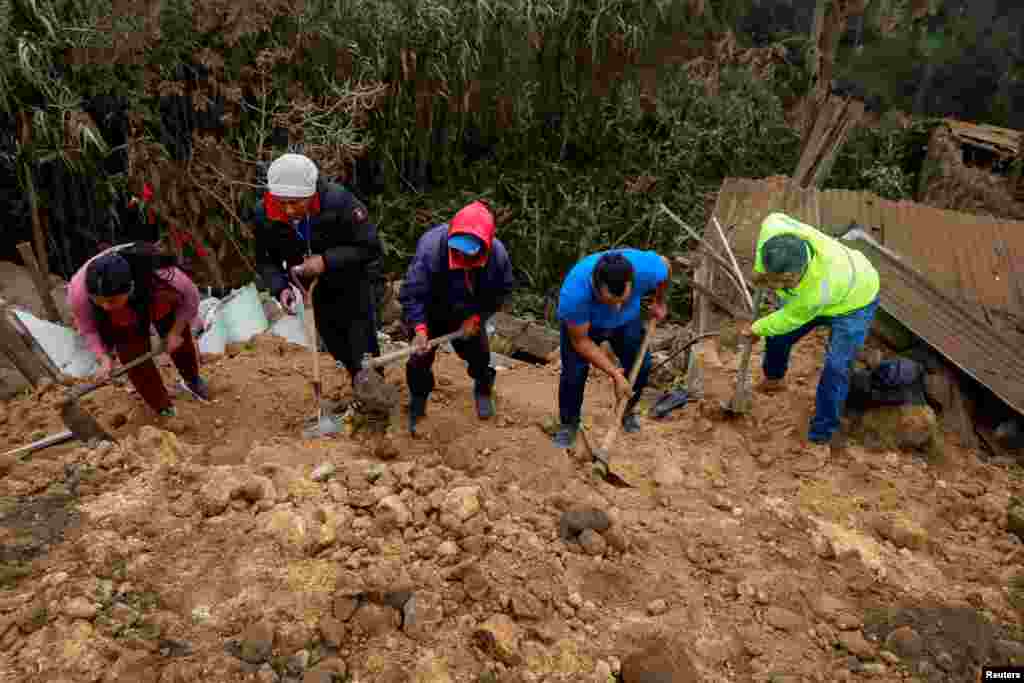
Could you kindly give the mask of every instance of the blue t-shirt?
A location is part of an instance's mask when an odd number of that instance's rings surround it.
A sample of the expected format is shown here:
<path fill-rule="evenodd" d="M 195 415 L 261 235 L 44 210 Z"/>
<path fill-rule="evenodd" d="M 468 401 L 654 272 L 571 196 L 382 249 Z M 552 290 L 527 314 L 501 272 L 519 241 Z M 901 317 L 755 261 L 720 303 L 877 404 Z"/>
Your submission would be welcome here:
<path fill-rule="evenodd" d="M 632 249 L 614 250 L 624 255 L 634 268 L 634 279 L 632 293 L 620 311 L 598 301 L 592 282 L 593 271 L 602 255 L 610 252 L 600 252 L 587 256 L 574 266 L 564 280 L 559 296 L 558 319 L 572 325 L 590 324 L 595 329 L 611 329 L 619 327 L 639 318 L 641 310 L 641 299 L 653 290 L 668 277 L 668 269 L 657 252 Z"/>

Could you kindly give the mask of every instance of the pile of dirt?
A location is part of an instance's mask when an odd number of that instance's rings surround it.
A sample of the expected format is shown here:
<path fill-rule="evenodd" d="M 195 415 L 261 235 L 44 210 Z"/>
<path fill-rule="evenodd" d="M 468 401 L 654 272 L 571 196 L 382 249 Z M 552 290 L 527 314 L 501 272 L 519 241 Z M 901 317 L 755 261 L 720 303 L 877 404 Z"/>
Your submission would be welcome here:
<path fill-rule="evenodd" d="M 498 418 L 478 422 L 464 365 L 448 352 L 438 356 L 438 385 L 416 440 L 397 429 L 384 435 L 361 431 L 320 440 L 302 440 L 300 431 L 312 413 L 308 351 L 265 336 L 205 363 L 214 399 L 207 406 L 181 398 L 177 418 L 158 421 L 124 385 L 101 389 L 84 402 L 117 436 L 119 443 L 57 447 L 5 465 L 0 485 L 0 535 L 4 540 L 0 594 L 0 679 L 26 681 L 364 681 L 438 683 L 461 681 L 824 681 L 872 675 L 888 680 L 964 681 L 965 666 L 1018 656 L 1020 617 L 1007 590 L 1024 556 L 1020 540 L 1006 531 L 1008 501 L 1021 493 L 1020 480 L 948 442 L 942 458 L 847 445 L 820 471 L 803 471 L 799 449 L 812 404 L 825 336 L 817 333 L 794 353 L 788 393 L 756 397 L 752 415 L 728 421 L 711 408 L 732 393 L 737 354 L 723 347 L 705 382 L 706 397 L 619 439 L 612 464 L 636 489 L 616 489 L 593 478 L 581 454 L 556 450 L 544 430 L 556 410 L 557 368 L 521 364 L 498 375 Z M 0 404 L 0 447 L 11 448 L 62 428 L 55 409 L 59 388 Z M 607 428 L 613 393 L 607 380 L 594 376 L 588 388 L 584 414 L 598 436 Z M 327 362 L 326 391 L 343 402 L 351 398 L 344 374 Z M 386 379 L 406 396 L 401 365 L 387 369 Z M 954 642 L 969 633 L 983 635 L 977 646 Z"/>
<path fill-rule="evenodd" d="M 981 168 L 970 167 L 964 163 L 962 150 L 947 126 L 937 126 L 930 141 L 928 152 L 931 172 L 927 178 L 921 192 L 920 202 L 939 208 L 993 217 L 1024 220 L 1024 203 L 1017 200 L 1009 178 L 995 174 Z"/>

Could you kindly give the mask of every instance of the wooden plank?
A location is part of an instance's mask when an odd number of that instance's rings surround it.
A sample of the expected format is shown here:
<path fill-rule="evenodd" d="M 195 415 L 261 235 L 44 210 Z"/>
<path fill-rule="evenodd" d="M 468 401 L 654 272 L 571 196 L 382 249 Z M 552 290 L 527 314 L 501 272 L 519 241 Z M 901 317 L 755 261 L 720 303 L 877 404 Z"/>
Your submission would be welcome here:
<path fill-rule="evenodd" d="M 13 316 L 5 302 L 0 301 L 0 351 L 33 387 L 37 387 L 46 380 L 56 380 L 56 374 L 48 360 L 43 358 L 33 347 L 28 344 L 19 330 L 12 320 Z"/>
<path fill-rule="evenodd" d="M 32 247 L 28 242 L 22 242 L 17 245 L 17 249 L 25 265 L 31 276 L 44 307 L 46 318 L 53 322 L 62 323 L 62 319 L 52 295 L 52 290 L 49 286 L 48 276 L 46 272 L 42 270 L 34 255 Z"/>

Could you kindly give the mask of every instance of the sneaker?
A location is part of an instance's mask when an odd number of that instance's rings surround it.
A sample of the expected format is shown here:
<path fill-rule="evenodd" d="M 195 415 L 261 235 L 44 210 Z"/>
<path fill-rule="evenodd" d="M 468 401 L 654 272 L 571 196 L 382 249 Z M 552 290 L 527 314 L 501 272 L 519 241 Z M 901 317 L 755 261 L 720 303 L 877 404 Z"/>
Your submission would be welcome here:
<path fill-rule="evenodd" d="M 626 413 L 622 419 L 622 428 L 625 433 L 635 433 L 639 432 L 641 428 L 638 416 L 634 413 Z"/>
<path fill-rule="evenodd" d="M 562 425 L 553 438 L 553 442 L 556 447 L 563 449 L 567 449 L 572 448 L 575 444 L 578 431 L 578 425 Z"/>
<path fill-rule="evenodd" d="M 785 379 L 779 379 L 765 378 L 757 385 L 756 389 L 759 393 L 770 394 L 774 394 L 786 391 Z"/>
<path fill-rule="evenodd" d="M 189 394 L 195 399 L 204 402 L 209 401 L 209 387 L 207 381 L 200 377 L 190 382 L 179 380 L 179 387 Z"/>
<path fill-rule="evenodd" d="M 176 417 L 176 410 L 174 406 L 170 406 L 163 409 L 158 413 L 161 418 L 171 418 Z"/>
<path fill-rule="evenodd" d="M 477 417 L 482 420 L 486 420 L 494 416 L 495 412 L 495 406 L 491 393 L 484 393 L 480 391 L 474 391 L 474 395 Z"/>

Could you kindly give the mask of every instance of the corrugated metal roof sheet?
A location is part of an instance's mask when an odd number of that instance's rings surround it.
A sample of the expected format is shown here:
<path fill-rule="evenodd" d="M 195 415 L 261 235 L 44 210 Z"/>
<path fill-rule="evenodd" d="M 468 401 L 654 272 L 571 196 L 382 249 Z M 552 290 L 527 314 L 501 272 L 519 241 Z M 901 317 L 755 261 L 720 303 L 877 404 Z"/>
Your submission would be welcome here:
<path fill-rule="evenodd" d="M 854 221 L 884 246 L 896 252 L 919 275 L 907 276 L 870 246 L 857 242 L 883 275 L 881 306 L 950 360 L 990 388 L 1015 409 L 1024 413 L 1024 335 L 1006 320 L 1024 321 L 1024 222 L 999 220 L 938 209 L 914 203 L 889 201 L 861 191 L 801 189 L 783 177 L 760 180 L 728 178 L 720 189 L 715 211 L 723 225 L 736 225 L 730 241 L 745 270 L 750 271 L 761 220 L 771 211 L 781 211 L 836 236 L 843 234 Z"/>
<path fill-rule="evenodd" d="M 987 149 L 1000 155 L 1012 158 L 1020 153 L 1021 146 L 1024 142 L 1024 132 L 983 124 L 977 124 L 950 119 L 943 120 L 962 144 L 969 144 Z"/>

